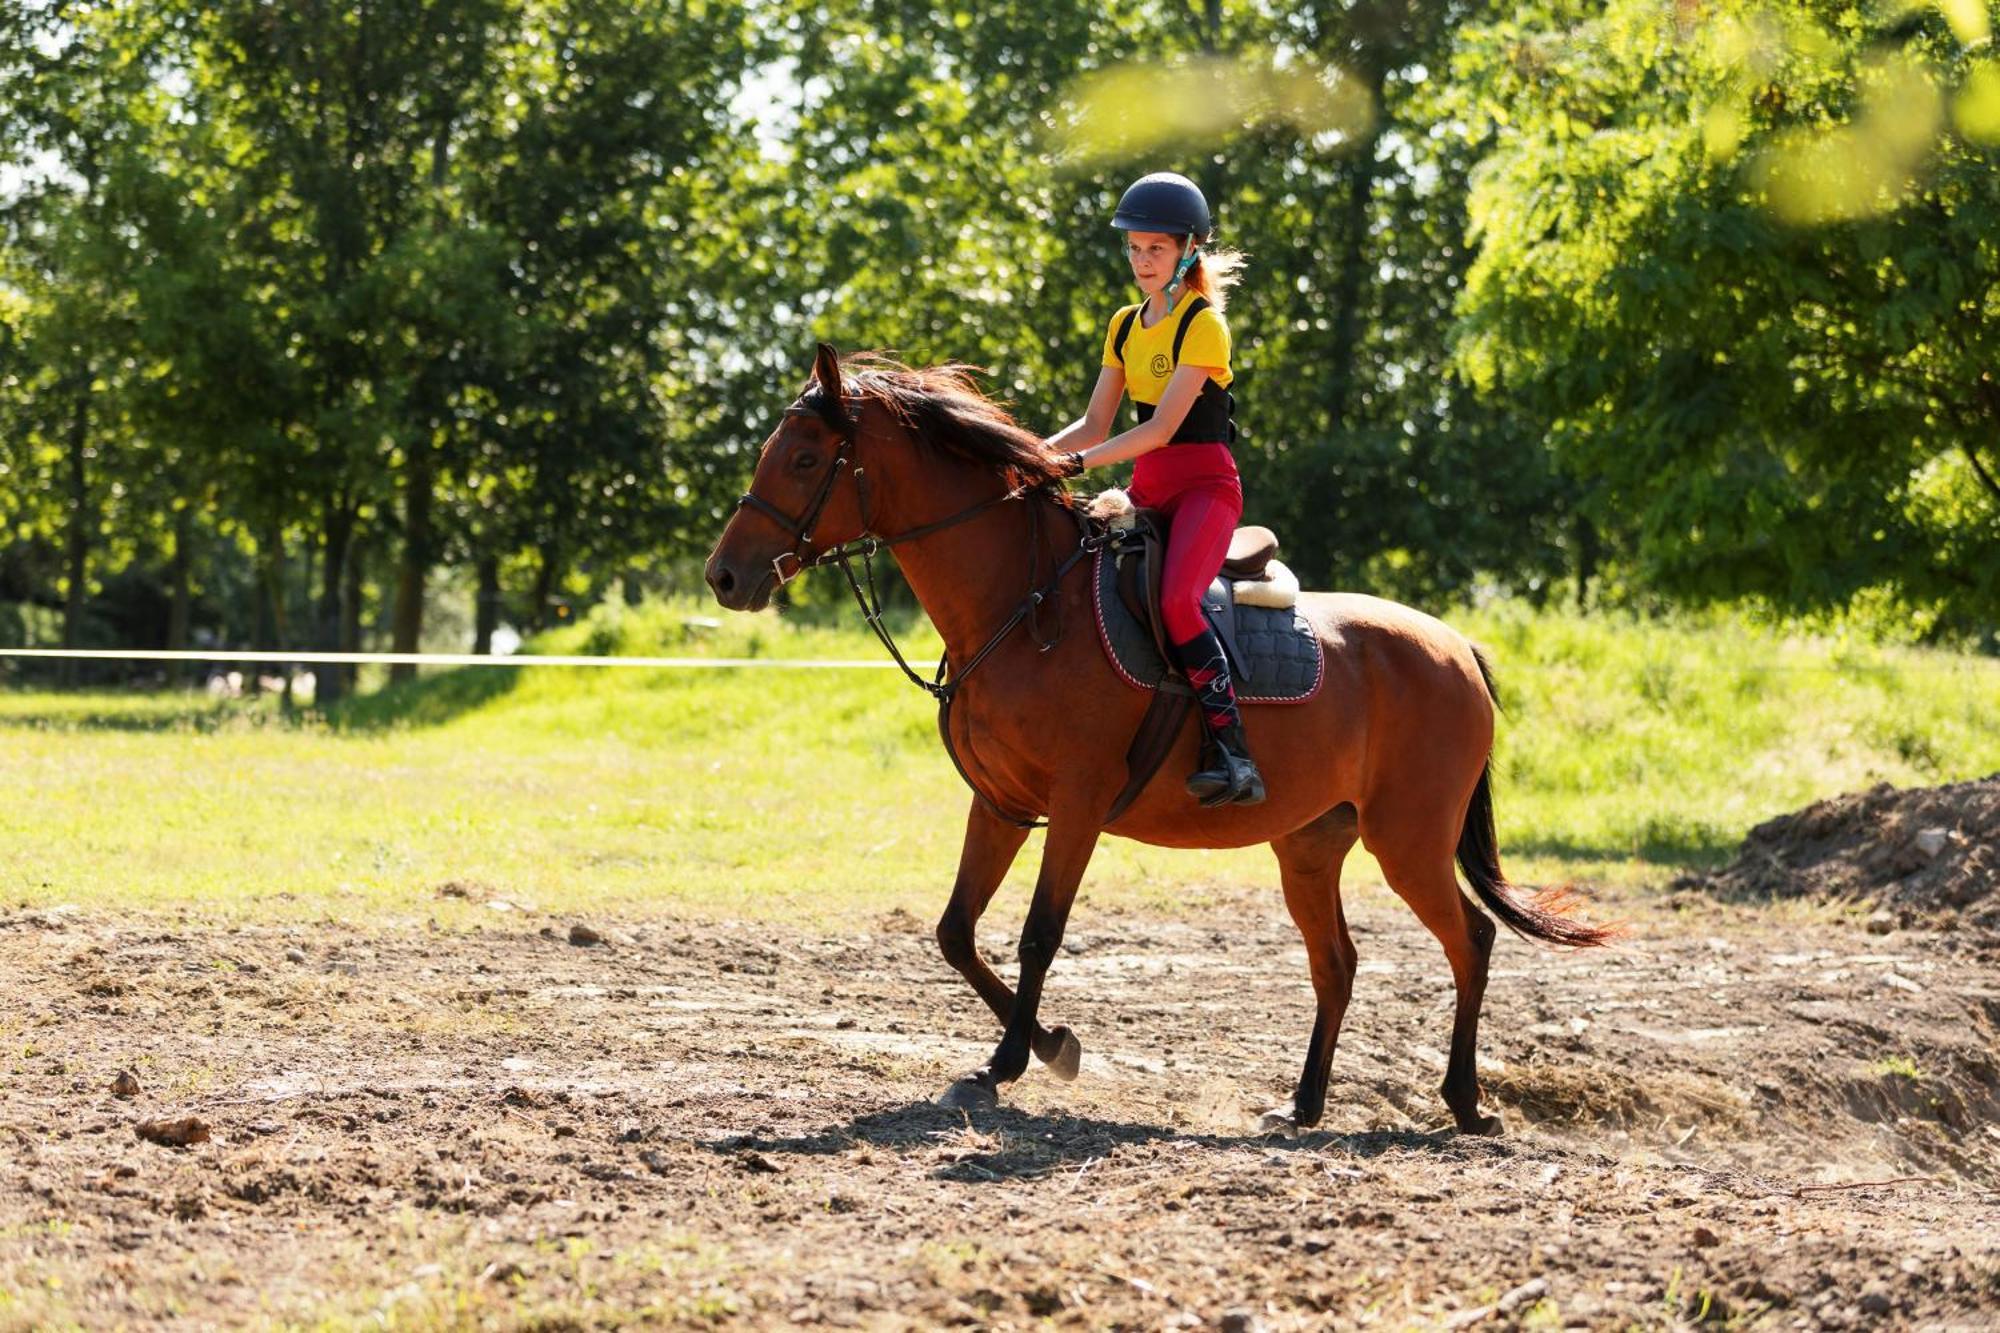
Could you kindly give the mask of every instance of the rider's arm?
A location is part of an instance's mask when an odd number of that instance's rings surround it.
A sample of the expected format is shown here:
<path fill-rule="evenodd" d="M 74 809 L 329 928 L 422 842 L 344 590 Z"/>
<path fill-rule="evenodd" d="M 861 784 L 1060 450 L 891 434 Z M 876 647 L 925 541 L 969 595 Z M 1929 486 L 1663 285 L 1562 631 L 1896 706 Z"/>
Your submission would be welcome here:
<path fill-rule="evenodd" d="M 1104 466 L 1138 457 L 1166 444 L 1180 425 L 1210 377 L 1211 368 L 1183 363 L 1176 368 L 1150 420 L 1104 442 L 1081 450 L 1083 467 Z M 1120 373 L 1107 370 L 1104 375 Z"/>
<path fill-rule="evenodd" d="M 1051 452 L 1060 453 L 1087 449 L 1104 441 L 1115 423 L 1117 410 L 1124 392 L 1125 376 L 1121 367 L 1102 367 L 1085 415 L 1045 441 Z"/>

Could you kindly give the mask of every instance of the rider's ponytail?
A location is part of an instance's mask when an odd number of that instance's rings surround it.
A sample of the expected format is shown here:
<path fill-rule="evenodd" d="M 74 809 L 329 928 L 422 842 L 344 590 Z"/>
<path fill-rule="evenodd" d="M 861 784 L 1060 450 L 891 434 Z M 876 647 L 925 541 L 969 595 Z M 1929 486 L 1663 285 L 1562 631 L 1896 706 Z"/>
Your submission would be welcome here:
<path fill-rule="evenodd" d="M 1240 279 L 1246 255 L 1234 249 L 1205 247 L 1184 277 L 1185 290 L 1206 298 L 1211 308 L 1219 312 L 1225 309 L 1228 292 Z"/>

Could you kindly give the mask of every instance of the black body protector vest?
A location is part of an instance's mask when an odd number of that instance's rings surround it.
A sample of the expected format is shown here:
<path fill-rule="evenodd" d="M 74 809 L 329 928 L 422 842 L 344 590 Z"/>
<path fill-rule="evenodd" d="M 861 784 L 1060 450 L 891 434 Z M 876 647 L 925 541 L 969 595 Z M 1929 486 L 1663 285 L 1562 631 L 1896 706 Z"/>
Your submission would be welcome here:
<path fill-rule="evenodd" d="M 1232 394 L 1209 378 L 1179 426 L 1170 438 L 1168 444 L 1221 443 L 1234 446 L 1238 430 L 1233 419 L 1234 401 Z M 1172 344 L 1172 366 L 1177 369 L 1190 321 L 1209 305 L 1206 298 L 1198 296 L 1183 309 Z M 1143 308 L 1143 304 L 1127 313 L 1114 335 L 1113 352 L 1120 358 L 1134 323 Z M 1150 421 L 1156 405 L 1134 402 L 1140 423 Z"/>

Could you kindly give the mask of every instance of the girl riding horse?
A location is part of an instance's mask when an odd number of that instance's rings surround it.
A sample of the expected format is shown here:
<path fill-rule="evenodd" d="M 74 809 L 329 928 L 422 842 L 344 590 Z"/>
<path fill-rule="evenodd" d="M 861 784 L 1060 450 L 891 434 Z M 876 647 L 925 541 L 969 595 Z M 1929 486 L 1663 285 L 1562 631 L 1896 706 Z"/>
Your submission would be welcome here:
<path fill-rule="evenodd" d="M 1100 374 L 1085 415 L 1047 440 L 1048 449 L 1065 457 L 1071 474 L 1136 458 L 1130 495 L 1136 505 L 1163 513 L 1170 521 L 1161 590 L 1161 615 L 1175 658 L 1200 699 L 1206 727 L 1200 767 L 1186 782 L 1203 806 L 1258 803 L 1265 799 L 1264 781 L 1247 749 L 1225 649 L 1201 610 L 1202 596 L 1219 572 L 1243 507 L 1243 492 L 1231 450 L 1234 435 L 1230 334 L 1221 314 L 1242 259 L 1234 251 L 1206 249 L 1214 231 L 1207 201 L 1192 180 L 1164 171 L 1146 176 L 1125 190 L 1111 224 L 1127 234 L 1126 254 L 1145 300 L 1116 312 L 1107 330 Z M 1121 397 L 1129 390 L 1141 424 L 1108 440 Z"/>
<path fill-rule="evenodd" d="M 1070 1029 L 1040 1021 L 1044 983 L 1094 848 L 1105 833 L 1164 847 L 1232 847 L 1268 842 L 1277 855 L 1285 903 L 1304 941 L 1318 1008 L 1295 1093 L 1260 1123 L 1285 1134 L 1320 1123 L 1333 1054 L 1358 967 L 1339 892 L 1342 863 L 1358 841 L 1445 950 L 1457 995 L 1442 1094 L 1461 1130 L 1494 1133 L 1499 1121 L 1480 1110 L 1475 1044 L 1497 918 L 1523 935 L 1568 946 L 1603 944 L 1611 931 L 1566 916 L 1563 892 L 1523 893 L 1501 871 L 1489 773 L 1495 708 L 1485 662 L 1469 640 L 1428 615 L 1372 597 L 1302 592 L 1297 610 L 1316 635 L 1325 668 L 1320 690 L 1279 719 L 1268 709 L 1248 720 L 1276 780 L 1265 803 L 1191 810 L 1177 785 L 1150 783 L 1115 820 L 1105 816 L 1129 776 L 1125 754 L 1150 705 L 1115 673 L 1097 634 L 1059 629 L 1092 624 L 1094 583 L 1061 481 L 1062 462 L 980 390 L 962 366 L 914 369 L 820 345 L 811 382 L 783 412 L 704 571 L 719 603 L 734 610 L 763 610 L 780 584 L 804 569 L 890 549 L 946 648 L 937 683 L 917 681 L 940 699 L 943 736 L 973 788 L 957 874 L 936 932 L 941 951 L 1006 1029 L 991 1058 L 945 1094 L 953 1106 L 988 1105 L 1038 1057 L 1060 1078 L 1076 1077 L 1082 1046 Z M 1020 942 L 1018 987 L 1009 987 L 975 946 L 976 926 L 1024 845 L 1034 816 L 1047 818 L 1041 861 Z M 1485 912 L 1468 899 L 1452 871 L 1455 859 Z M 1047 636 L 1031 633 L 1031 610 L 1046 615 Z M 879 635 L 879 606 L 862 600 Z M 1179 740 L 1192 764 L 1196 738 Z"/>

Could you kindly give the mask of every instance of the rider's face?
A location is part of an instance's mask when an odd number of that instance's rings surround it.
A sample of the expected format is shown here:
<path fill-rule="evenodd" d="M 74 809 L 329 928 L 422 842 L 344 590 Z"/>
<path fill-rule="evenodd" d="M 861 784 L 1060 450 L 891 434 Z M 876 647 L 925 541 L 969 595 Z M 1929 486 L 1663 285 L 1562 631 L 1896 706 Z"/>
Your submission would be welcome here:
<path fill-rule="evenodd" d="M 1148 296 L 1158 293 L 1172 277 L 1181 256 L 1182 246 L 1180 238 L 1168 234 L 1144 232 L 1129 232 L 1126 241 L 1126 252 L 1135 281 Z"/>

